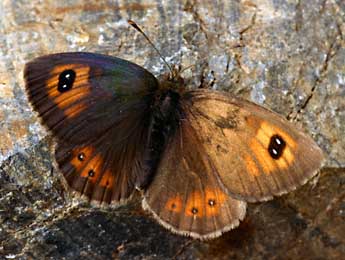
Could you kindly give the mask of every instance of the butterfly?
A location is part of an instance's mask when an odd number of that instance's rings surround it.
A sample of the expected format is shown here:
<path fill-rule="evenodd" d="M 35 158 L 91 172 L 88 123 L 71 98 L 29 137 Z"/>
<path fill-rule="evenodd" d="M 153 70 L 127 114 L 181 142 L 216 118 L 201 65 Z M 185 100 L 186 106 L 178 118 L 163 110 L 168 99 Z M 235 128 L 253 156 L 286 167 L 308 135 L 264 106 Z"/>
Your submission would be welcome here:
<path fill-rule="evenodd" d="M 317 173 L 323 159 L 323 152 L 313 140 L 280 115 L 253 103 L 227 93 L 206 89 L 189 90 L 180 77 L 157 79 L 149 72 L 136 64 L 119 58 L 94 53 L 76 52 L 54 54 L 36 58 L 25 65 L 24 77 L 28 98 L 44 125 L 48 127 L 56 141 L 55 158 L 59 169 L 70 188 L 97 206 L 122 205 L 139 189 L 143 195 L 142 206 L 153 214 L 154 218 L 165 227 L 176 233 L 201 239 L 214 238 L 237 226 L 245 216 L 247 202 L 265 201 L 293 190 L 302 185 Z"/>

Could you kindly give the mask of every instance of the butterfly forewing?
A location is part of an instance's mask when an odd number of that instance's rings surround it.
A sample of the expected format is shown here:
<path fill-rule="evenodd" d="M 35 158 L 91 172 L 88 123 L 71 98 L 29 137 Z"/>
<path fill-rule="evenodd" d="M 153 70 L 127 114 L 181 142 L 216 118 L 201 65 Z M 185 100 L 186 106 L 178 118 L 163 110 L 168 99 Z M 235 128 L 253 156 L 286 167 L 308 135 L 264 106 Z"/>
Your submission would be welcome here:
<path fill-rule="evenodd" d="M 139 66 L 124 60 L 108 56 L 89 53 L 61 53 L 40 57 L 30 62 L 26 65 L 24 73 L 29 100 L 44 122 L 58 139 L 68 139 L 68 142 L 79 142 L 80 138 L 95 137 L 103 132 L 117 121 L 122 120 L 129 116 L 127 112 L 141 112 L 147 107 L 153 92 L 158 88 L 158 84 L 154 76 Z"/>
<path fill-rule="evenodd" d="M 135 185 L 139 185 L 144 179 L 142 168 L 145 147 L 148 137 L 150 117 L 150 109 L 154 93 L 159 86 L 153 75 L 137 65 L 114 57 L 89 53 L 60 53 L 41 57 L 30 62 L 26 65 L 24 74 L 28 96 L 33 108 L 37 111 L 43 122 L 53 133 L 57 140 L 56 159 L 61 170 L 71 188 L 87 197 L 100 203 L 116 203 L 127 198 L 133 192 Z"/>
<path fill-rule="evenodd" d="M 196 90 L 186 94 L 183 101 L 186 113 L 186 120 L 195 131 L 205 152 L 212 163 L 214 171 L 225 189 L 237 198 L 249 201 L 257 201 L 266 200 L 275 195 L 279 195 L 295 189 L 316 174 L 321 165 L 323 158 L 322 152 L 315 142 L 300 131 L 285 119 L 275 113 L 244 100 L 232 96 L 228 94 L 206 90 Z"/>

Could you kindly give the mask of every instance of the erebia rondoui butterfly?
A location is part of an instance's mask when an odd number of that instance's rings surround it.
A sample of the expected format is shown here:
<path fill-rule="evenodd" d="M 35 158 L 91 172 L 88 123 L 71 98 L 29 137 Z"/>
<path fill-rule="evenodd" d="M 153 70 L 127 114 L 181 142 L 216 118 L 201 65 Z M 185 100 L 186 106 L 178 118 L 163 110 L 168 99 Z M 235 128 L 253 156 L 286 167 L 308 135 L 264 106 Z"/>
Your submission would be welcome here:
<path fill-rule="evenodd" d="M 313 140 L 297 129 L 287 120 L 275 113 L 253 103 L 233 96 L 227 93 L 204 89 L 188 90 L 180 77 L 166 78 L 159 81 L 149 72 L 136 64 L 114 57 L 91 53 L 76 52 L 54 54 L 40 57 L 26 64 L 24 75 L 29 100 L 46 126 L 50 129 L 57 142 L 55 155 L 58 166 L 70 188 L 87 198 L 94 204 L 99 206 L 123 204 L 138 189 L 143 191 L 143 207 L 149 210 L 161 224 L 176 233 L 203 239 L 216 237 L 238 225 L 245 215 L 247 202 L 265 201 L 294 189 L 315 175 L 323 159 L 322 151 Z"/>

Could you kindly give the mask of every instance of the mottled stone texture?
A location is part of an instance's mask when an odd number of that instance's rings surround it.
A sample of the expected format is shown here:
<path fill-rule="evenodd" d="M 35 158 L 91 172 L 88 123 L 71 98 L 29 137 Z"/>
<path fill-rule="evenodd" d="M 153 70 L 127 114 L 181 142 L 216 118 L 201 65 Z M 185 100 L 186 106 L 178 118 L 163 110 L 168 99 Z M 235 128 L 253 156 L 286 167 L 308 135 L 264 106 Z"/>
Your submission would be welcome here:
<path fill-rule="evenodd" d="M 80 259 L 141 258 L 156 259 L 167 258 L 272 259 L 342 259 L 345 254 L 345 18 L 345 4 L 343 0 L 316 0 L 174 1 L 105 1 L 1 0 L 0 5 L 0 252 L 0 259 Z M 57 170 L 53 167 L 52 142 L 28 104 L 23 85 L 22 72 L 25 62 L 40 55 L 64 51 L 89 51 L 110 54 L 136 62 L 158 75 L 168 70 L 158 56 L 141 35 L 128 26 L 126 19 L 134 19 L 142 27 L 169 62 L 185 68 L 183 75 L 192 89 L 201 85 L 231 92 L 264 105 L 286 116 L 314 137 L 328 157 L 320 176 L 295 192 L 270 202 L 250 205 L 246 219 L 238 228 L 213 241 L 201 242 L 173 235 L 161 227 L 140 209 L 138 197 L 129 206 L 116 210 L 101 211 L 80 205 L 63 190 Z"/>

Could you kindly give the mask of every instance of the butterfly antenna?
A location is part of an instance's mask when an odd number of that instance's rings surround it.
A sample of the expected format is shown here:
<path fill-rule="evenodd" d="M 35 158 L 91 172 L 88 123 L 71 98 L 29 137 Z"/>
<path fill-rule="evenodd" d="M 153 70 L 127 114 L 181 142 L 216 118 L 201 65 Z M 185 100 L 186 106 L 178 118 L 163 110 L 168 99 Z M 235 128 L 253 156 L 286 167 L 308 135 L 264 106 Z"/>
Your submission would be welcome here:
<path fill-rule="evenodd" d="M 149 38 L 135 22 L 131 20 L 128 20 L 128 23 L 144 36 L 145 38 L 158 54 L 163 61 L 169 69 L 171 74 L 172 77 L 173 75 L 173 70 L 172 68 L 165 59 L 156 47 Z"/>

